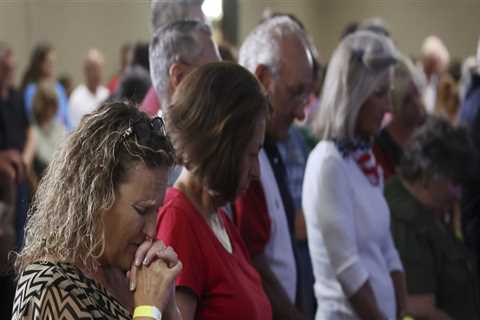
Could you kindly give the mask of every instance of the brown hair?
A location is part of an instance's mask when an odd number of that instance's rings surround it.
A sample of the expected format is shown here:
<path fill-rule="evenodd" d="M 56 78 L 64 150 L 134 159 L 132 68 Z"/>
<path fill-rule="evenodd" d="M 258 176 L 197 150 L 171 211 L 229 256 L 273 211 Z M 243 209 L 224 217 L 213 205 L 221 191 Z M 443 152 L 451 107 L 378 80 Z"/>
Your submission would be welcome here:
<path fill-rule="evenodd" d="M 176 151 L 178 162 L 186 166 L 207 189 L 223 200 L 229 201 L 236 198 L 241 168 L 240 163 L 249 142 L 253 137 L 257 119 L 261 117 L 268 117 L 270 105 L 263 88 L 252 74 L 244 68 L 234 63 L 220 62 L 202 65 L 185 78 L 175 92 L 171 106 L 167 109 L 166 125 Z"/>
<path fill-rule="evenodd" d="M 45 81 L 41 81 L 38 85 L 36 93 L 33 98 L 32 106 L 32 110 L 34 119 L 37 124 L 42 125 L 49 120 L 49 117 L 53 117 L 57 113 L 58 107 L 58 97 L 53 83 Z"/>
<path fill-rule="evenodd" d="M 53 51 L 53 46 L 49 43 L 45 42 L 43 43 L 39 43 L 33 50 L 31 54 L 30 61 L 26 71 L 23 77 L 20 87 L 22 91 L 26 88 L 28 84 L 38 82 L 42 77 L 42 65 L 45 61 L 49 53 Z"/>

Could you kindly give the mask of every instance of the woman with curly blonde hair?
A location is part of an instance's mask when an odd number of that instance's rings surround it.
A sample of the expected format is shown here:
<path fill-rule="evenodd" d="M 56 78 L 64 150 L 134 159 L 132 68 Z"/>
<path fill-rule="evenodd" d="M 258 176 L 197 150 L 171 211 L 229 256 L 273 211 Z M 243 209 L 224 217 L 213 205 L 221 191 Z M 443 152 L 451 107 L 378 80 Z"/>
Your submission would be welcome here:
<path fill-rule="evenodd" d="M 12 319 L 131 319 L 132 309 L 135 319 L 159 319 L 164 312 L 168 318 L 175 319 L 178 315 L 173 291 L 175 277 L 181 269 L 181 264 L 171 248 L 165 248 L 161 242 L 154 240 L 156 211 L 163 201 L 169 167 L 174 163 L 173 150 L 163 128 L 163 123 L 160 118 L 150 119 L 133 106 L 121 102 L 103 106 L 97 111 L 84 117 L 78 129 L 70 135 L 66 143 L 56 153 L 40 183 L 30 211 L 25 233 L 25 245 L 15 261 L 19 276 Z M 129 270 L 130 288 L 126 275 Z"/>

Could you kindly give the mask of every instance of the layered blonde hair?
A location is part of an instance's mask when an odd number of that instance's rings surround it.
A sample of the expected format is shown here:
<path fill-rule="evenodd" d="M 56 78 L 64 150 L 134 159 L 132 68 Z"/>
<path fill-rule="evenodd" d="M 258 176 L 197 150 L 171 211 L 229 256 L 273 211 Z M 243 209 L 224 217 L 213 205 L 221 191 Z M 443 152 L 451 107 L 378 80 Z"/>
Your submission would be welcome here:
<path fill-rule="evenodd" d="M 71 134 L 66 143 L 56 153 L 39 185 L 29 212 L 25 232 L 25 245 L 17 256 L 16 267 L 18 273 L 23 272 L 27 265 L 36 261 L 53 260 L 78 264 L 87 270 L 95 270 L 98 266 L 98 259 L 103 253 L 106 245 L 104 235 L 103 212 L 112 207 L 115 201 L 117 187 L 124 182 L 129 169 L 140 162 L 150 168 L 167 167 L 173 164 L 174 156 L 172 147 L 167 137 L 161 133 L 149 132 L 146 140 L 131 128 L 138 123 L 149 124 L 151 119 L 131 105 L 123 103 L 105 104 L 96 111 L 83 118 L 78 129 Z"/>
<path fill-rule="evenodd" d="M 312 123 L 314 133 L 318 138 L 327 140 L 338 139 L 355 139 L 355 128 L 359 111 L 367 99 L 382 82 L 386 74 L 393 72 L 393 68 L 400 55 L 389 37 L 366 30 L 361 30 L 353 33 L 344 38 L 334 52 L 328 67 L 321 96 L 320 106 L 313 116 Z"/>

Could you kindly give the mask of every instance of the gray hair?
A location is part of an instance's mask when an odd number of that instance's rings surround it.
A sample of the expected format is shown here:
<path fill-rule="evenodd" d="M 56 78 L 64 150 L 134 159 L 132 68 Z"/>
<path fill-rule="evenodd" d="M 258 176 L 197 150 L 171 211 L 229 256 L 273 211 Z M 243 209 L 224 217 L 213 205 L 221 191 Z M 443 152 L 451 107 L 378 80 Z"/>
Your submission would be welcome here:
<path fill-rule="evenodd" d="M 371 18 L 365 19 L 365 20 L 361 22 L 358 28 L 358 30 L 366 30 L 389 37 L 390 37 L 391 34 L 385 22 L 382 18 L 378 17 L 373 17 Z"/>
<path fill-rule="evenodd" d="M 472 140 L 468 136 L 466 129 L 462 127 L 455 127 L 446 119 L 435 116 L 429 116 L 423 126 L 416 130 L 414 134 L 405 148 L 404 156 L 399 167 L 399 174 L 405 179 L 411 182 L 423 180 L 428 180 L 434 177 L 443 176 L 451 179 L 456 182 L 463 182 L 474 174 L 476 159 L 475 151 Z"/>
<path fill-rule="evenodd" d="M 151 21 L 153 30 L 155 31 L 163 26 L 176 21 L 181 20 L 193 18 L 190 15 L 190 10 L 192 6 L 202 5 L 205 0 L 153 0 L 151 3 L 151 13 L 152 11 Z"/>
<path fill-rule="evenodd" d="M 356 122 L 359 111 L 367 99 L 371 95 L 381 82 L 385 75 L 392 72 L 392 67 L 397 61 L 399 54 L 395 48 L 393 42 L 388 37 L 368 31 L 362 30 L 353 33 L 344 38 L 334 52 L 329 64 L 322 91 L 320 106 L 313 116 L 312 124 L 314 132 L 319 138 L 328 140 L 337 139 L 354 139 Z"/>
<path fill-rule="evenodd" d="M 408 58 L 402 55 L 399 60 L 394 70 L 393 86 L 392 97 L 392 114 L 401 114 L 406 109 L 403 106 L 405 97 L 409 94 L 409 89 L 411 82 L 416 87 L 419 93 L 423 92 L 426 85 L 425 81 L 421 75 L 419 70 L 415 67 L 412 61 Z"/>
<path fill-rule="evenodd" d="M 284 15 L 271 18 L 264 21 L 255 28 L 247 37 L 243 43 L 239 51 L 239 64 L 243 66 L 253 73 L 258 65 L 264 65 L 268 67 L 273 75 L 278 75 L 281 64 L 281 48 L 280 50 L 281 41 L 289 38 L 293 36 L 298 38 L 309 51 L 310 46 L 307 42 L 305 32 L 301 28 L 297 22 L 288 16 Z"/>
<path fill-rule="evenodd" d="M 209 36 L 212 35 L 210 28 L 205 24 L 201 22 L 193 20 L 181 20 L 169 24 L 158 30 L 154 35 L 150 45 L 150 73 L 154 88 L 161 101 L 163 110 L 170 101 L 171 95 L 169 81 L 169 69 L 175 63 L 181 62 L 193 64 L 203 54 L 204 46 L 197 35 L 202 32 Z"/>

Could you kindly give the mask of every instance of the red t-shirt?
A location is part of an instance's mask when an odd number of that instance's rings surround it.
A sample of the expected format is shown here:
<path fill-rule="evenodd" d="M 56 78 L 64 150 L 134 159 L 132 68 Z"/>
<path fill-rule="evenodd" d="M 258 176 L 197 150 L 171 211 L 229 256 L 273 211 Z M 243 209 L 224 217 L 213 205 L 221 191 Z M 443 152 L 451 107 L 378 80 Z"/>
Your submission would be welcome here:
<path fill-rule="evenodd" d="M 270 239 L 271 225 L 271 221 L 269 216 L 263 189 L 260 181 L 252 181 L 245 193 L 238 197 L 234 204 L 234 220 L 244 242 L 251 257 L 255 257 L 260 254 L 264 253 L 266 245 Z"/>
<path fill-rule="evenodd" d="M 263 289 L 259 275 L 250 263 L 247 252 L 238 232 L 223 212 L 219 213 L 223 221 L 232 245 L 232 254 L 228 253 L 201 215 L 194 207 L 185 195 L 179 189 L 171 188 L 167 190 L 164 206 L 160 210 L 157 227 L 157 239 L 163 240 L 165 244 L 173 247 L 183 265 L 183 269 L 176 281 L 177 286 L 189 287 L 197 296 L 197 307 L 195 319 L 264 320 L 272 319 L 272 312 L 270 303 Z"/>
<path fill-rule="evenodd" d="M 117 75 L 112 76 L 111 80 L 109 81 L 107 85 L 107 89 L 109 90 L 110 94 L 113 94 L 117 90 L 120 78 L 120 75 L 115 74 Z"/>

